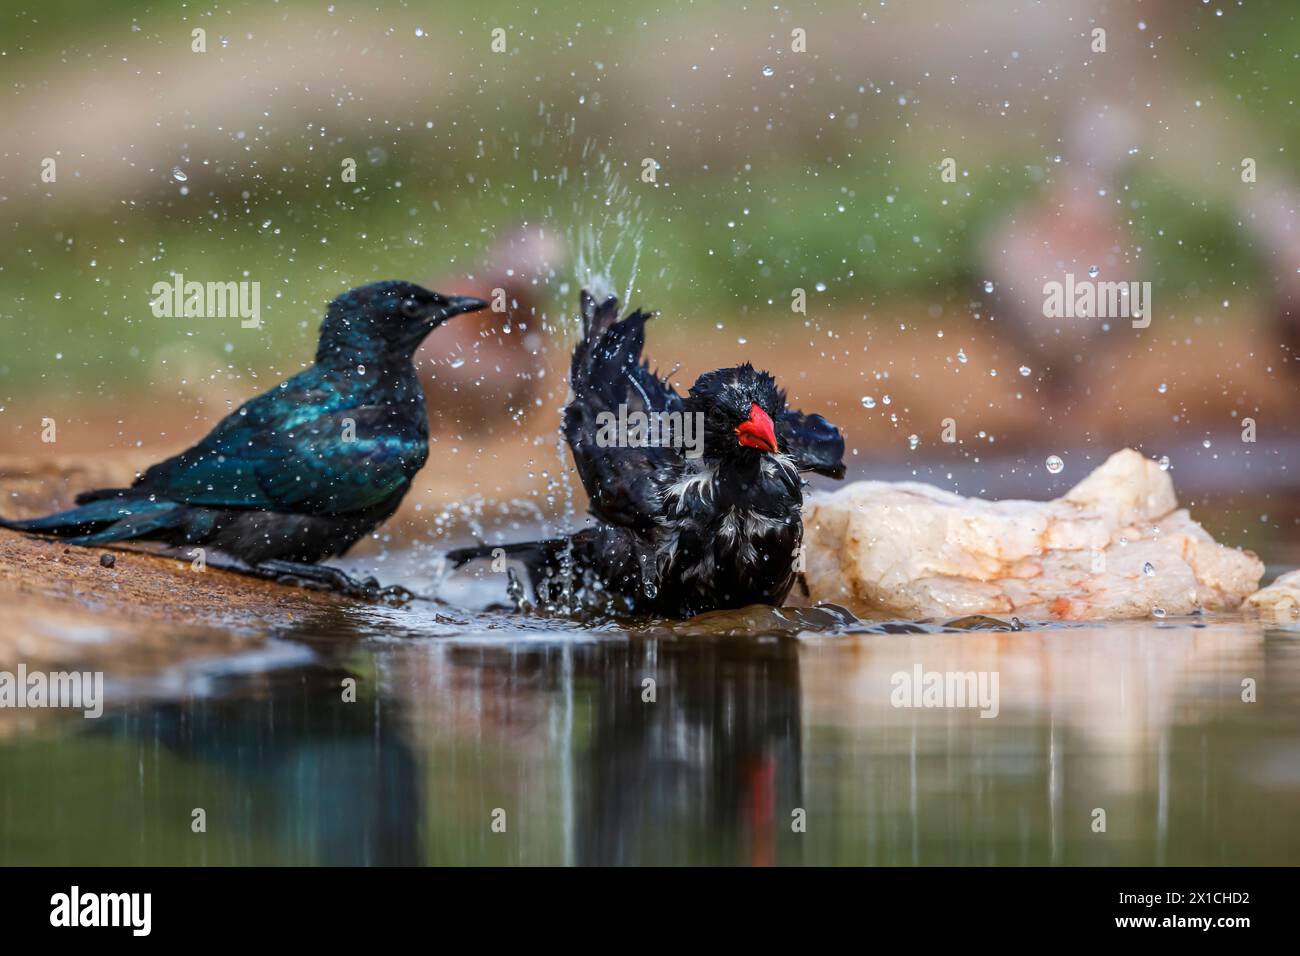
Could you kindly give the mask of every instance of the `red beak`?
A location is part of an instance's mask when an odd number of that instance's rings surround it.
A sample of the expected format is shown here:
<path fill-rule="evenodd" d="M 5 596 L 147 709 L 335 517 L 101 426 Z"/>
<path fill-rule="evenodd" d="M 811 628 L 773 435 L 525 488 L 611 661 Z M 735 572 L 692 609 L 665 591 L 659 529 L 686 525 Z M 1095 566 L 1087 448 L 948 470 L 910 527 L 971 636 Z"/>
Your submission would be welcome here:
<path fill-rule="evenodd" d="M 769 415 L 758 404 L 752 404 L 750 418 L 735 428 L 739 443 L 744 446 L 775 454 L 778 450 L 773 423 Z"/>

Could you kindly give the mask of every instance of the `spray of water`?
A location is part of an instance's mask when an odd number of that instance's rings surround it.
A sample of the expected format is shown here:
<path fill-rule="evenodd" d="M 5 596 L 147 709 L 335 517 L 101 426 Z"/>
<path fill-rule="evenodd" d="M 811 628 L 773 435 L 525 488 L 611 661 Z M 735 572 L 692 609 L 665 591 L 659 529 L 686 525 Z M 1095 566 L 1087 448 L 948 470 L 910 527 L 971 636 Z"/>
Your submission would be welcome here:
<path fill-rule="evenodd" d="M 566 247 L 571 253 L 572 281 L 555 283 L 562 305 L 553 316 L 538 316 L 550 346 L 570 355 L 581 333 L 581 317 L 577 311 L 578 289 L 587 289 L 599 299 L 617 291 L 616 276 L 626 276 L 621 299 L 626 307 L 635 293 L 646 226 L 638 190 L 595 140 L 585 139 L 575 158 L 568 150 L 575 139 L 576 123 L 572 117 L 562 117 L 559 128 L 545 134 L 537 145 L 554 147 L 541 153 L 563 157 L 550 176 L 535 170 L 535 176 L 553 181 L 560 200 L 573 210 L 565 233 Z M 558 422 L 554 446 L 557 466 L 556 477 L 547 477 L 546 500 L 559 520 L 541 522 L 546 535 L 568 538 L 579 529 L 569 451 Z M 541 609 L 550 614 L 575 615 L 583 597 L 575 590 L 572 546 L 563 553 L 559 578 L 537 583 Z M 482 540 L 482 502 L 469 513 L 456 515 Z M 512 578 L 509 594 L 522 609 L 524 596 L 519 582 Z M 561 407 L 572 399 L 571 389 L 566 385 Z"/>
<path fill-rule="evenodd" d="M 638 197 L 621 178 L 609 159 L 589 141 L 583 147 L 584 170 L 581 177 L 587 187 L 575 207 L 574 225 L 569 235 L 569 248 L 574 250 L 575 283 L 600 299 L 608 295 L 617 287 L 613 277 L 623 269 L 627 269 L 627 284 L 621 300 L 627 306 L 635 290 L 645 229 Z M 567 539 L 577 530 L 577 518 L 567 445 L 562 432 L 558 430 L 555 446 L 559 467 L 562 508 L 559 535 Z M 559 579 L 549 589 L 549 610 L 554 613 L 575 614 L 581 601 L 575 589 L 571 543 L 562 554 Z M 563 319 L 559 338 L 566 353 L 571 352 L 581 331 L 581 316 L 570 305 L 562 310 Z M 576 302 L 575 290 L 561 288 Z M 572 390 L 566 390 L 565 405 L 572 399 Z"/>

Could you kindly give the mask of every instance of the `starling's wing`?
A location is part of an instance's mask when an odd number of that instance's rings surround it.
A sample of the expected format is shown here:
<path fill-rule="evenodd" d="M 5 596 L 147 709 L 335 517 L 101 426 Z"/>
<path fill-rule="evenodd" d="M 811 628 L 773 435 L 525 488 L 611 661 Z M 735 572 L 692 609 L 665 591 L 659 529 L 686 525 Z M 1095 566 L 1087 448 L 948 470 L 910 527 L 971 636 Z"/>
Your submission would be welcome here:
<path fill-rule="evenodd" d="M 301 376 L 279 389 L 260 397 L 220 422 L 208 436 L 188 451 L 149 468 L 133 486 L 131 494 L 150 493 L 166 499 L 210 507 L 253 508 L 293 513 L 336 514 L 364 510 L 403 489 L 427 458 L 427 436 L 420 427 L 421 420 L 388 405 L 359 405 L 350 408 L 344 395 Z"/>
<path fill-rule="evenodd" d="M 581 480 L 589 496 L 592 513 L 608 523 L 635 528 L 649 528 L 661 506 L 656 480 L 683 461 L 677 433 L 665 436 L 664 431 L 680 427 L 684 400 L 641 359 L 648 313 L 637 310 L 618 322 L 618 299 L 611 295 L 599 304 L 585 290 L 580 294 L 584 336 L 572 355 L 571 381 L 574 397 L 564 411 L 564 430 Z M 636 423 L 636 413 L 657 414 L 661 442 L 651 447 L 627 447 L 628 440 L 638 436 L 625 425 Z"/>
<path fill-rule="evenodd" d="M 256 471 L 263 493 L 275 503 L 277 510 L 323 514 L 340 514 L 364 510 L 404 491 L 427 459 L 427 434 L 408 416 L 387 405 L 371 405 L 320 415 L 298 427 L 292 438 L 273 437 L 263 443 Z"/>
<path fill-rule="evenodd" d="M 787 410 L 777 420 L 775 428 L 780 446 L 796 463 L 800 471 L 812 471 L 838 479 L 844 477 L 845 467 L 843 459 L 845 448 L 844 438 L 839 429 L 819 414 L 806 415 L 796 410 Z"/>

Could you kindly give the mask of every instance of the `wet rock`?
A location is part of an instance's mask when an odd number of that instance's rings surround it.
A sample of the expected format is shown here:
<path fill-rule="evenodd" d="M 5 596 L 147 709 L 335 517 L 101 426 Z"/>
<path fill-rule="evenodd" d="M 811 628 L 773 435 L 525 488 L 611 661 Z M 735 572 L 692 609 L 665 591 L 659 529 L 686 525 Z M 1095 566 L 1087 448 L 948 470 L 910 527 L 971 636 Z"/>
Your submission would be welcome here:
<path fill-rule="evenodd" d="M 1066 620 L 1134 618 L 1236 608 L 1257 589 L 1264 565 L 1253 553 L 1219 545 L 1178 505 L 1169 474 L 1134 450 L 1119 451 L 1060 499 L 1044 502 L 970 499 L 920 483 L 856 482 L 831 494 L 811 496 L 805 505 L 806 601 L 838 603 L 862 614 L 920 618 L 980 614 Z"/>
<path fill-rule="evenodd" d="M 108 568 L 114 567 L 116 560 L 114 555 L 110 553 L 105 553 L 101 555 L 99 562 L 101 567 Z"/>
<path fill-rule="evenodd" d="M 1246 598 L 1245 608 L 1278 616 L 1291 616 L 1300 614 L 1300 569 L 1281 575 L 1269 585 Z"/>

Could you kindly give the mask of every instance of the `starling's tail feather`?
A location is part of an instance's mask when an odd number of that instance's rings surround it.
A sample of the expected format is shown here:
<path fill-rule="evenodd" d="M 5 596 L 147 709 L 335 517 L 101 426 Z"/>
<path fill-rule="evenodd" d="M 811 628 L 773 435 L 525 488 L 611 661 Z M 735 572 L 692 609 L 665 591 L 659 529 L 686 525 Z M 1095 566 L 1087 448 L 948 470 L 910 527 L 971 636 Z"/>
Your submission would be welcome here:
<path fill-rule="evenodd" d="M 184 517 L 185 507 L 175 501 L 114 498 L 96 501 L 40 518 L 14 521 L 0 518 L 0 527 L 69 539 L 71 543 L 82 545 L 97 545 L 147 536 L 154 532 L 176 526 Z"/>
<path fill-rule="evenodd" d="M 88 490 L 77 494 L 74 501 L 78 505 L 83 505 L 102 500 L 111 499 L 121 501 L 132 498 L 133 494 L 138 498 L 139 492 L 120 488 L 104 488 Z"/>

